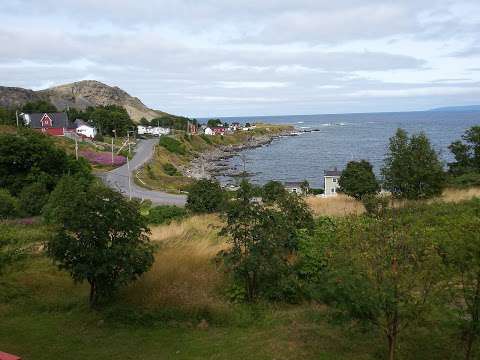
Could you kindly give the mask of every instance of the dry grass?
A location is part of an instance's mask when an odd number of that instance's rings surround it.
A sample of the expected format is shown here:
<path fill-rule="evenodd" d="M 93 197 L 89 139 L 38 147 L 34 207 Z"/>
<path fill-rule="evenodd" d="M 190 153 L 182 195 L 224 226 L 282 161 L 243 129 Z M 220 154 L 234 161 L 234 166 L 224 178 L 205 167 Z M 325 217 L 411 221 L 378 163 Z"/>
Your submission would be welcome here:
<path fill-rule="evenodd" d="M 365 211 L 364 206 L 358 201 L 352 198 L 345 195 L 338 195 L 334 197 L 308 197 L 306 200 L 307 204 L 309 205 L 313 212 L 314 216 L 318 217 L 321 216 L 344 216 L 354 214 L 359 215 Z"/>
<path fill-rule="evenodd" d="M 336 195 L 338 196 L 325 198 L 319 197 L 308 197 L 306 201 L 316 217 L 321 216 L 334 216 L 359 215 L 365 211 L 364 206 L 358 201 L 350 197 L 343 195 Z M 450 188 L 445 190 L 441 196 L 430 201 L 432 202 L 438 201 L 449 202 L 454 202 L 454 203 L 471 199 L 475 197 L 480 197 L 480 188 L 459 189 L 454 189 Z M 401 207 L 405 205 L 406 201 L 396 201 L 395 206 Z"/>
<path fill-rule="evenodd" d="M 160 248 L 156 255 L 155 262 L 151 270 L 129 289 L 129 300 L 147 307 L 173 306 L 186 309 L 218 308 L 223 306 L 223 302 L 219 295 L 218 288 L 224 282 L 224 276 L 216 267 L 213 260 L 216 254 L 226 246 L 225 242 L 217 235 L 222 223 L 216 215 L 202 215 L 189 218 L 181 222 L 174 222 L 169 225 L 152 228 L 152 241 L 158 244 Z"/>
<path fill-rule="evenodd" d="M 476 187 L 471 187 L 473 188 L 461 189 L 446 189 L 440 198 L 441 201 L 448 202 L 458 202 L 466 200 L 469 200 L 475 197 L 480 197 L 480 188 Z"/>

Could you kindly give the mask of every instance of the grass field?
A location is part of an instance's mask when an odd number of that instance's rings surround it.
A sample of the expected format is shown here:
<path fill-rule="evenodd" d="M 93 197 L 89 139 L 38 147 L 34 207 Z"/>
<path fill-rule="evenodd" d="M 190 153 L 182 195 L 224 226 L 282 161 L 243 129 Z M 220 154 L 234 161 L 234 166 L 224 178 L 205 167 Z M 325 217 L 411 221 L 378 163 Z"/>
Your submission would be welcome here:
<path fill-rule="evenodd" d="M 201 215 L 163 226 L 152 228 L 152 240 L 158 247 L 155 264 L 140 280 L 122 291 L 114 304 L 97 311 L 90 310 L 87 305 L 88 291 L 86 285 L 74 284 L 68 275 L 58 270 L 44 255 L 40 246 L 34 246 L 35 251 L 23 264 L 0 276 L 0 350 L 21 355 L 23 360 L 130 359 L 277 359 L 317 359 L 321 360 L 352 359 L 384 359 L 385 344 L 382 335 L 373 330 L 353 327 L 351 323 L 340 324 L 332 322 L 330 309 L 323 305 L 307 302 L 295 305 L 281 304 L 259 304 L 251 306 L 231 303 L 225 297 L 226 276 L 217 266 L 214 259 L 218 251 L 226 246 L 225 240 L 217 235 L 223 221 L 215 215 Z M 402 333 L 398 359 L 459 359 L 459 340 L 443 327 L 440 332 L 434 322 L 426 328 L 418 327 Z M 0 225 L 0 236 L 12 238 L 23 244 L 40 244 L 50 236 L 50 229 L 40 224 L 24 225 L 10 223 Z M 315 204 L 317 214 L 341 215 L 347 211 L 360 212 L 358 205 L 345 198 L 337 197 L 334 203 Z M 478 190 L 458 191 L 447 191 L 442 198 L 448 201 L 456 201 L 478 195 Z"/>

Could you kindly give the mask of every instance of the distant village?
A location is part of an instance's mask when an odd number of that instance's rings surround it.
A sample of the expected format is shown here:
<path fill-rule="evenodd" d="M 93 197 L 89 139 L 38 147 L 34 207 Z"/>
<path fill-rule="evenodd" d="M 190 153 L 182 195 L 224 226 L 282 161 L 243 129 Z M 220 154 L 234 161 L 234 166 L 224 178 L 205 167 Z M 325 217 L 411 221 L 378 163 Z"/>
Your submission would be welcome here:
<path fill-rule="evenodd" d="M 60 136 L 73 137 L 77 136 L 82 139 L 88 139 L 93 140 L 99 132 L 91 122 L 78 119 L 71 121 L 66 112 L 56 112 L 54 113 L 23 113 L 19 115 L 23 121 L 24 125 L 41 132 L 53 136 Z M 187 126 L 187 132 L 191 134 L 202 134 L 208 136 L 219 136 L 231 134 L 240 131 L 249 131 L 256 128 L 256 124 L 234 122 L 230 124 L 222 123 L 219 119 L 209 121 L 210 125 L 206 124 L 197 125 L 189 122 Z M 342 172 L 336 169 L 324 171 L 324 191 L 322 197 L 336 196 L 338 191 L 339 186 L 338 181 Z M 147 136 L 157 137 L 171 135 L 172 129 L 168 127 L 141 125 L 137 125 L 136 132 L 140 137 Z M 284 187 L 290 192 L 303 195 L 309 192 L 309 185 L 304 182 L 285 182 Z"/>

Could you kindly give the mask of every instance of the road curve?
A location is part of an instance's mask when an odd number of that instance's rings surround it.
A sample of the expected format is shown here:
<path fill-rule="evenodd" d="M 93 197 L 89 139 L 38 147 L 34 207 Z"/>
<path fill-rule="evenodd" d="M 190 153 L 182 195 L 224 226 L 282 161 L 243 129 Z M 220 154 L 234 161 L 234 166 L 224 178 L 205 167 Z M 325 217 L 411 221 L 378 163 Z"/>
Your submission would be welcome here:
<path fill-rule="evenodd" d="M 158 139 L 149 139 L 147 140 L 141 140 L 137 143 L 135 155 L 130 161 L 131 181 L 131 194 L 132 198 L 139 198 L 143 200 L 151 200 L 153 204 L 166 205 L 171 205 L 184 206 L 186 202 L 186 196 L 166 193 L 164 192 L 151 190 L 138 186 L 134 181 L 136 170 L 152 158 L 155 146 L 158 142 Z M 126 164 L 104 174 L 100 175 L 105 184 L 129 197 L 129 172 L 128 165 Z"/>

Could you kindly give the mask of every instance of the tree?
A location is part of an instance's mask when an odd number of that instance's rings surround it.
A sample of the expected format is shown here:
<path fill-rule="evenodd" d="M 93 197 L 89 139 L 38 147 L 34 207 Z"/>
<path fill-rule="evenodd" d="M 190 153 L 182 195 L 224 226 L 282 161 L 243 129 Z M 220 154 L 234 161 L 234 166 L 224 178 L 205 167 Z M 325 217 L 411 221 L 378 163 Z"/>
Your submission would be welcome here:
<path fill-rule="evenodd" d="M 12 218 L 17 217 L 20 213 L 20 207 L 17 199 L 11 195 L 9 191 L 5 189 L 0 188 L 0 220 L 3 219 Z"/>
<path fill-rule="evenodd" d="M 22 112 L 27 113 L 53 113 L 58 112 L 58 109 L 51 103 L 45 100 L 39 100 L 37 101 L 29 102 L 25 104 L 22 108 Z"/>
<path fill-rule="evenodd" d="M 36 182 L 29 185 L 25 186 L 19 194 L 18 199 L 19 199 L 20 207 L 25 214 L 31 216 L 38 215 L 41 213 L 43 206 L 47 203 L 48 199 L 49 193 L 44 183 Z"/>
<path fill-rule="evenodd" d="M 14 110 L 2 107 L 0 107 L 0 124 L 3 125 L 16 125 L 16 117 L 15 112 Z"/>
<path fill-rule="evenodd" d="M 367 160 L 363 160 L 359 161 L 353 161 L 349 162 L 343 171 L 339 180 L 340 191 L 347 195 L 355 198 L 358 200 L 362 199 L 364 196 L 378 193 L 380 187 L 373 171 L 372 165 Z"/>
<path fill-rule="evenodd" d="M 424 133 L 413 135 L 409 137 L 407 132 L 402 129 L 398 129 L 394 137 L 391 137 L 387 156 L 384 161 L 384 166 L 382 169 L 382 174 L 384 178 L 384 187 L 391 192 L 396 197 L 410 199 L 421 199 L 430 198 L 441 194 L 445 186 L 445 175 L 442 164 L 439 159 L 438 155 L 432 147 L 429 140 Z"/>
<path fill-rule="evenodd" d="M 308 181 L 308 180 L 304 179 L 306 180 L 302 181 L 300 185 L 302 192 L 303 195 L 308 195 L 308 194 L 310 191 L 310 185 Z"/>
<path fill-rule="evenodd" d="M 149 242 L 147 220 L 140 214 L 138 202 L 125 200 L 122 195 L 96 182 L 88 183 L 84 180 L 67 176 L 60 181 L 52 193 L 44 211 L 46 221 L 57 226 L 55 236 L 47 243 L 47 253 L 61 269 L 68 271 L 75 282 L 87 281 L 90 286 L 90 306 L 95 307 L 102 301 L 108 299 L 123 285 L 135 280 L 150 268 L 154 261 L 153 248 Z"/>
<path fill-rule="evenodd" d="M 461 140 L 454 141 L 449 147 L 455 158 L 455 162 L 449 163 L 450 172 L 456 175 L 460 175 L 472 172 L 480 172 L 480 126 L 473 126 L 464 133 Z"/>
<path fill-rule="evenodd" d="M 318 281 L 322 288 L 321 299 L 335 307 L 344 318 L 353 319 L 375 326 L 385 334 L 388 345 L 388 359 L 394 360 L 398 342 L 398 337 L 405 328 L 420 320 L 432 307 L 432 302 L 436 297 L 441 278 L 437 272 L 441 262 L 435 247 L 435 242 L 421 231 L 409 229 L 408 223 L 397 218 L 395 213 L 391 212 L 385 216 L 377 218 L 367 217 L 359 219 L 347 219 L 337 227 L 334 241 L 325 242 L 322 273 Z"/>
<path fill-rule="evenodd" d="M 229 202 L 225 214 L 226 224 L 221 233 L 228 236 L 228 241 L 231 245 L 230 249 L 222 251 L 219 255 L 225 265 L 232 273 L 236 281 L 240 283 L 245 291 L 245 299 L 251 303 L 261 297 L 278 300 L 291 300 L 298 296 L 298 291 L 295 291 L 296 283 L 293 267 L 289 260 L 298 243 L 298 234 L 301 229 L 312 229 L 314 220 L 300 197 L 287 193 L 273 203 L 265 205 L 255 200 L 256 191 L 254 187 L 246 181 L 242 181 L 235 200 Z"/>
<path fill-rule="evenodd" d="M 19 134 L 0 134 L 0 187 L 6 188 L 14 195 L 18 195 L 25 186 L 33 183 L 40 182 L 44 184 L 49 192 L 53 189 L 60 178 L 66 174 L 80 174 L 85 177 L 91 177 L 89 164 L 84 159 L 76 160 L 73 156 L 65 154 L 65 151 L 56 147 L 52 139 L 42 134 L 26 129 Z"/>
<path fill-rule="evenodd" d="M 480 200 L 474 199 L 470 211 L 457 211 L 454 220 L 451 216 L 443 215 L 438 216 L 436 220 L 440 227 L 439 231 L 434 232 L 439 236 L 440 252 L 449 276 L 449 285 L 446 289 L 449 309 L 453 309 L 456 314 L 456 318 L 461 328 L 465 346 L 465 360 L 474 359 L 474 345 L 480 335 L 480 235 L 478 230 L 480 226 Z"/>
<path fill-rule="evenodd" d="M 209 119 L 207 123 L 207 126 L 210 127 L 219 127 L 223 126 L 223 122 L 219 119 Z"/>
<path fill-rule="evenodd" d="M 224 207 L 226 199 L 225 193 L 218 182 L 205 179 L 202 179 L 195 182 L 189 189 L 186 206 L 187 209 L 195 213 L 211 213 L 221 211 Z"/>
<path fill-rule="evenodd" d="M 263 201 L 268 202 L 273 202 L 279 198 L 280 197 L 284 196 L 287 192 L 283 184 L 277 181 L 271 180 L 264 185 L 262 189 L 262 197 Z"/>

